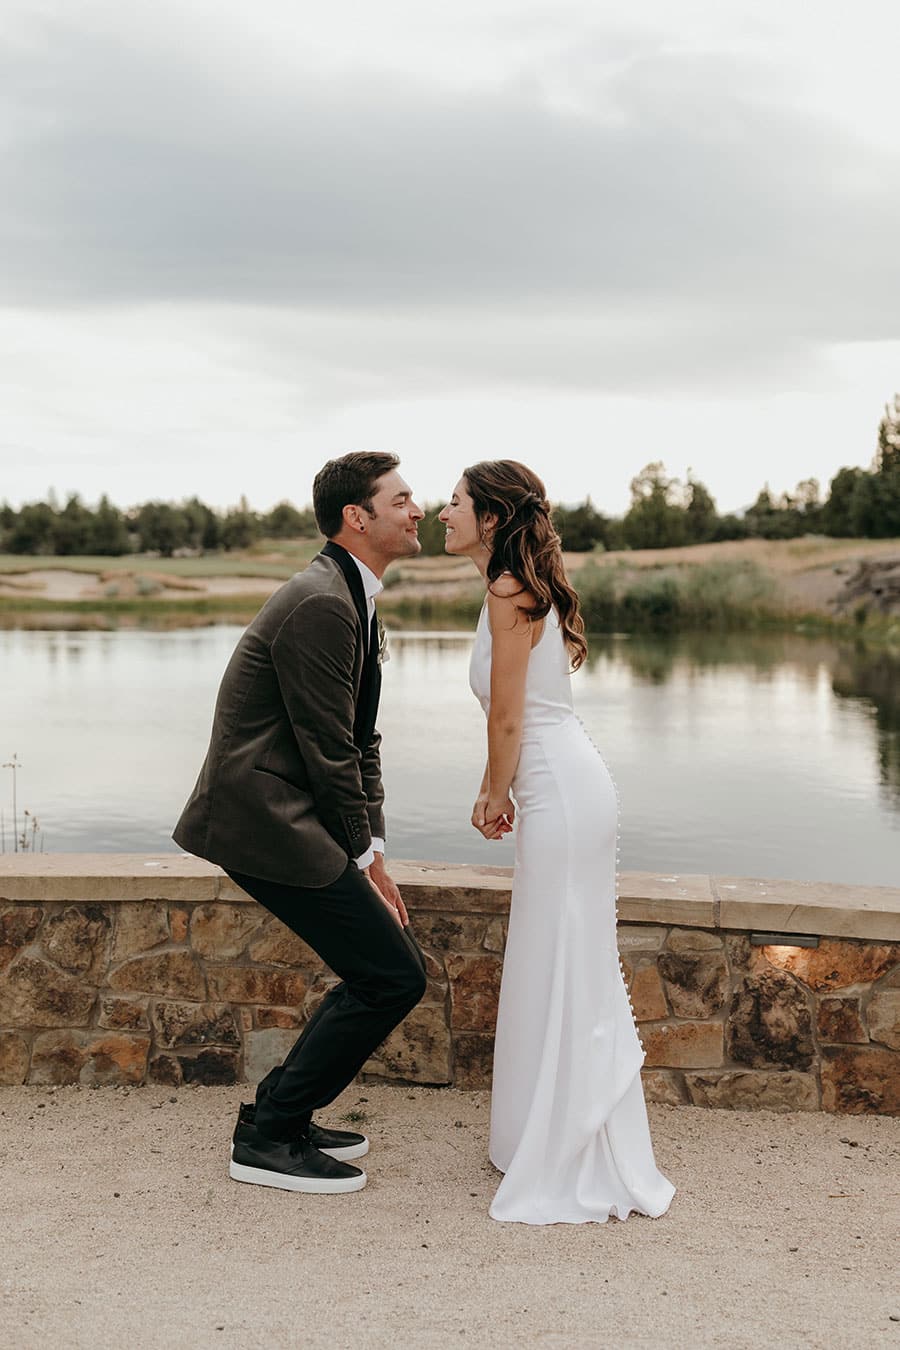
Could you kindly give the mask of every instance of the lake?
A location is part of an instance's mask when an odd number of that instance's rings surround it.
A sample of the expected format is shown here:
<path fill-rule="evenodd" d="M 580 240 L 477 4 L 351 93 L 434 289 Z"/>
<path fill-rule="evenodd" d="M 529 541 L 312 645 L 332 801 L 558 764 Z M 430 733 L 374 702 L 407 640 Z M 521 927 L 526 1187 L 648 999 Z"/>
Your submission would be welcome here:
<path fill-rule="evenodd" d="M 622 868 L 674 873 L 694 872 L 895 885 L 900 881 L 900 662 L 887 654 L 794 635 L 703 635 L 677 637 L 611 636 L 593 638 L 589 664 L 573 679 L 577 710 L 616 778 L 621 802 Z M 217 684 L 241 629 L 221 626 L 187 630 L 94 632 L 1 631 L 4 705 L 0 714 L 0 763 L 18 755 L 18 807 L 38 816 L 46 851 L 177 851 L 169 835 L 205 754 Z M 512 844 L 484 842 L 468 823 L 486 752 L 484 717 L 466 685 L 471 633 L 389 633 L 390 661 L 385 665 L 381 717 L 390 856 L 440 861 L 511 863 Z M 0 776 L 4 849 L 12 850 L 12 770 Z"/>

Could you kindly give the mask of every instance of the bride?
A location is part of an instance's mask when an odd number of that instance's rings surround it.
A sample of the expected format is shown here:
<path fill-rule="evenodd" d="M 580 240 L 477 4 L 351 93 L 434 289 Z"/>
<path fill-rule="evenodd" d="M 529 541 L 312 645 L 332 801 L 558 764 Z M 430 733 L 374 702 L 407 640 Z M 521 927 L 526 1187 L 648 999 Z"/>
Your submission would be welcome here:
<path fill-rule="evenodd" d="M 521 463 L 502 459 L 466 468 L 440 518 L 446 528 L 446 552 L 471 558 L 488 586 L 471 657 L 470 684 L 487 715 L 488 757 L 471 821 L 485 838 L 496 841 L 515 829 L 515 870 L 495 1043 L 490 1139 L 490 1160 L 505 1174 L 490 1208 L 494 1219 L 535 1224 L 597 1222 L 637 1212 L 656 1217 L 666 1212 L 675 1189 L 655 1166 L 640 1077 L 643 1057 L 619 963 L 616 941 L 617 797 L 609 772 L 573 711 L 569 674 L 584 662 L 587 650 L 576 595 L 566 577 L 542 482 Z"/>

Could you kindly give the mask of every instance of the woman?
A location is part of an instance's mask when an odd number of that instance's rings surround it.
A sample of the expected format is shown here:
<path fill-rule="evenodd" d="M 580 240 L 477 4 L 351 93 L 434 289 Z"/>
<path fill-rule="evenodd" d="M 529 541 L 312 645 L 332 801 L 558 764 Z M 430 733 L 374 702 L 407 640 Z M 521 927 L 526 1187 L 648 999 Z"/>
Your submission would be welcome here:
<path fill-rule="evenodd" d="M 667 1210 L 674 1189 L 655 1166 L 640 1079 L 643 1057 L 621 971 L 616 942 L 617 797 L 609 773 L 573 711 L 569 673 L 583 663 L 587 652 L 577 598 L 566 577 L 542 482 L 521 463 L 505 460 L 480 463 L 465 471 L 440 518 L 446 528 L 446 552 L 471 558 L 488 585 L 471 659 L 470 684 L 488 719 L 488 760 L 471 821 L 486 839 L 499 839 L 516 827 L 515 874 L 496 1035 L 490 1139 L 490 1159 L 505 1174 L 489 1211 L 495 1219 L 536 1224 L 624 1219 L 633 1211 L 657 1217 Z"/>

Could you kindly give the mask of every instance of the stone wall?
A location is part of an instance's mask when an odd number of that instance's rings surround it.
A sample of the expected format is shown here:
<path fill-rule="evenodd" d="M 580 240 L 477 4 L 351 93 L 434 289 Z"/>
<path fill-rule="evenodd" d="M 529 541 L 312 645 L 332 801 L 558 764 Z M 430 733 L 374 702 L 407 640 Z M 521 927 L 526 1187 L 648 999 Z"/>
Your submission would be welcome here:
<path fill-rule="evenodd" d="M 315 954 L 217 870 L 197 860 L 175 856 L 7 855 L 0 859 L 0 1083 L 231 1083 L 256 1080 L 283 1056 L 334 979 Z M 900 891 L 628 873 L 622 877 L 619 936 L 623 967 L 646 1056 L 645 1082 L 648 1099 L 706 1106 L 900 1114 Z M 474 1088 L 489 1088 L 493 1037 L 509 900 L 510 874 L 505 870 L 402 863 L 394 866 L 429 964 L 426 998 L 364 1068 L 377 1078 Z M 754 929 L 778 934 L 815 933 L 817 947 L 750 943 Z"/>

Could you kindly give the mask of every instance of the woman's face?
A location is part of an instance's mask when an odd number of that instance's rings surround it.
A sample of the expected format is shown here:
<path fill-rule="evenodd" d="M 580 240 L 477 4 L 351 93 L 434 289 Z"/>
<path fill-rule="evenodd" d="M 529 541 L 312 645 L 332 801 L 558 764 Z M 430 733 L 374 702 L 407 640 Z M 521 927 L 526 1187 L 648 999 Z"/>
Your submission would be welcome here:
<path fill-rule="evenodd" d="M 448 503 L 440 513 L 439 520 L 446 526 L 445 550 L 448 554 L 470 556 L 477 554 L 483 547 L 480 528 L 476 515 L 473 502 L 468 490 L 466 481 L 464 477 L 459 480 Z"/>

